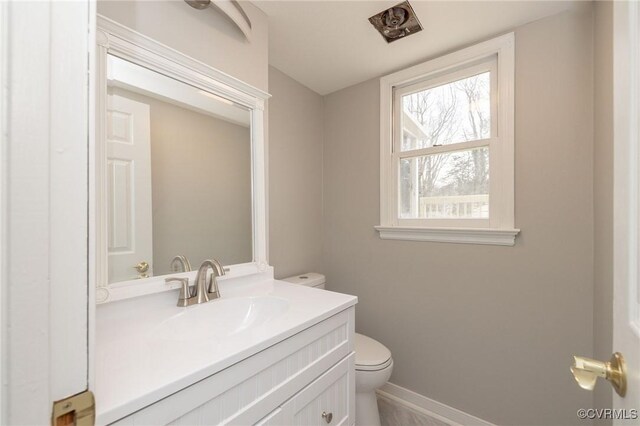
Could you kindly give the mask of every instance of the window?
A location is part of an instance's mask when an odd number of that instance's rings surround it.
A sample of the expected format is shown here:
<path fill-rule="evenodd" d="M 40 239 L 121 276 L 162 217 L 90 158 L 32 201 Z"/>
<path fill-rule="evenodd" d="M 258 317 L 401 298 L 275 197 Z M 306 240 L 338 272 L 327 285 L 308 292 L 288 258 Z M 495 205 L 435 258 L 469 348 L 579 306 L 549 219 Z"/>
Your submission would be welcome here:
<path fill-rule="evenodd" d="M 518 231 L 514 227 L 514 35 L 509 34 L 381 78 L 381 225 L 377 227 L 382 239 L 395 239 L 509 245 L 513 245 Z"/>

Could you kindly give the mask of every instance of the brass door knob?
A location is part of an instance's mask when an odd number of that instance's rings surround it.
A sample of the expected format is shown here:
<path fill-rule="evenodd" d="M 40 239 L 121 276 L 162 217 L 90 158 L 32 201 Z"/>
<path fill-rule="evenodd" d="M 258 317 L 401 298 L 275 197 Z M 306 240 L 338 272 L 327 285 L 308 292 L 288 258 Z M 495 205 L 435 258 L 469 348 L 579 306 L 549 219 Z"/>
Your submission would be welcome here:
<path fill-rule="evenodd" d="M 608 362 L 604 362 L 582 357 L 574 356 L 574 363 L 570 369 L 580 387 L 587 390 L 593 390 L 598 377 L 602 377 L 609 381 L 618 395 L 622 397 L 626 396 L 626 368 L 623 355 L 616 351 Z"/>
<path fill-rule="evenodd" d="M 141 261 L 143 262 L 140 262 L 136 265 L 133 267 L 140 273 L 146 273 L 149 269 L 149 264 L 145 261 Z"/>

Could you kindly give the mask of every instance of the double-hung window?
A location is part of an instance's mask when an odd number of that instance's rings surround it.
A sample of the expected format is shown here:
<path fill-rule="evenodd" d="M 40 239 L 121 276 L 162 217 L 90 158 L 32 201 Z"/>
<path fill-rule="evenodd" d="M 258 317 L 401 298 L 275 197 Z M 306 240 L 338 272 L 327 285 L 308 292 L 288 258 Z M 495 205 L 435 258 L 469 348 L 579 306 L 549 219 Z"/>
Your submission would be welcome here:
<path fill-rule="evenodd" d="M 377 227 L 381 238 L 449 242 L 513 245 L 518 230 L 514 228 L 514 35 L 509 34 L 381 78 L 381 225 Z"/>

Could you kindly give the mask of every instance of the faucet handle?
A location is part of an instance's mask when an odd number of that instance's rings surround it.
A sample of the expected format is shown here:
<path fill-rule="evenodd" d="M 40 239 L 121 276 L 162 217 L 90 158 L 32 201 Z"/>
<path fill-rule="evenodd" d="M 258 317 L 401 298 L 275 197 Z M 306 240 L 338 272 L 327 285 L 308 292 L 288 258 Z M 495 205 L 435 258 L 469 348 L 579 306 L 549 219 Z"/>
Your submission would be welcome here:
<path fill-rule="evenodd" d="M 169 284 L 172 282 L 181 282 L 181 287 L 178 302 L 178 306 L 183 306 L 181 307 L 187 306 L 187 300 L 192 296 L 189 287 L 189 278 L 170 277 L 165 279 L 165 284 Z"/>

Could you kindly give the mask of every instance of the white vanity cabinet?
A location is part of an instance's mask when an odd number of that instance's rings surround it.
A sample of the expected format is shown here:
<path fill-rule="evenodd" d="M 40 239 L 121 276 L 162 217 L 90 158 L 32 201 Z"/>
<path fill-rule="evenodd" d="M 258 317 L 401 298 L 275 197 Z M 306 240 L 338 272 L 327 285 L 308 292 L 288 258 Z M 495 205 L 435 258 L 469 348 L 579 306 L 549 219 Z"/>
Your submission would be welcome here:
<path fill-rule="evenodd" d="M 354 333 L 354 307 L 352 306 L 237 363 L 117 421 L 116 425 L 158 425 L 162 424 L 193 425 L 235 424 L 240 425 L 354 425 L 355 405 Z"/>

